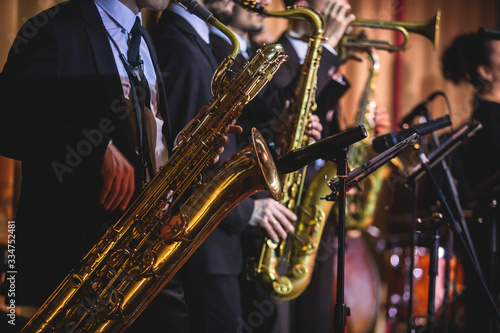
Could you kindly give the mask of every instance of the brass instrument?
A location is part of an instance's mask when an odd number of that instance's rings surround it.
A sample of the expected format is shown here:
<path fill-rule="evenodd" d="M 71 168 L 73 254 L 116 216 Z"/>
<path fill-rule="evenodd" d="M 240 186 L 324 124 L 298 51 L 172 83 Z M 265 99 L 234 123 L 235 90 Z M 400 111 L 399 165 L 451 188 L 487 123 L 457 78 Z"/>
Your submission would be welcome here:
<path fill-rule="evenodd" d="M 295 223 L 295 232 L 286 239 L 277 244 L 270 238 L 265 238 L 260 257 L 248 265 L 249 275 L 255 277 L 265 289 L 269 291 L 275 299 L 284 300 L 289 300 L 297 297 L 304 291 L 310 280 L 324 223 L 324 216 L 320 214 L 302 223 Z M 312 113 L 316 108 L 315 95 L 317 83 L 317 75 L 322 49 L 321 44 L 324 40 L 323 33 L 323 17 L 314 10 L 307 8 L 288 8 L 283 11 L 268 11 L 251 1 L 239 1 L 240 5 L 247 9 L 256 11 L 267 16 L 280 17 L 294 20 L 301 19 L 307 20 L 312 26 L 313 33 L 308 42 L 308 50 L 305 58 L 294 99 L 290 105 L 292 119 L 286 140 L 287 144 L 286 150 L 282 154 L 309 144 L 309 139 L 305 132 Z M 291 210 L 296 212 L 304 209 L 299 208 L 305 175 L 305 167 L 301 170 L 287 174 L 283 178 L 283 197 L 281 203 Z M 276 270 L 281 261 L 286 263 L 286 272 L 282 274 Z M 316 214 L 307 209 L 306 214 Z"/>
<path fill-rule="evenodd" d="M 354 49 L 365 48 L 363 49 L 372 48 L 379 50 L 384 50 L 390 52 L 404 52 L 408 46 L 409 38 L 409 33 L 417 33 L 427 38 L 433 45 L 435 51 L 439 43 L 439 29 L 441 12 L 439 8 L 436 15 L 427 21 L 421 22 L 384 21 L 380 20 L 356 19 L 350 23 L 350 26 L 393 30 L 398 31 L 403 35 L 404 39 L 400 45 L 394 45 L 391 41 L 372 39 L 368 39 L 364 33 L 356 35 L 344 35 L 338 46 L 339 54 L 342 60 L 348 59 L 347 53 Z"/>
<path fill-rule="evenodd" d="M 379 41 L 365 40 L 358 43 L 352 40 L 348 43 L 344 43 L 343 48 L 349 48 L 347 52 L 356 53 L 362 52 L 366 55 L 371 64 L 365 88 L 360 98 L 358 108 L 356 125 L 364 125 L 370 134 L 368 138 L 349 147 L 348 156 L 349 164 L 354 167 L 360 166 L 374 153 L 371 148 L 370 139 L 374 135 L 373 126 L 373 115 L 375 108 L 375 103 L 373 96 L 376 89 L 376 82 L 379 70 L 378 56 L 371 48 L 386 50 L 392 52 L 397 50 L 402 52 L 404 48 L 397 49 L 389 42 L 383 43 Z M 384 181 L 392 170 L 386 167 L 381 167 L 361 182 L 357 194 L 347 195 L 346 230 L 362 230 L 372 224 L 375 211 L 377 207 L 378 194 Z M 325 175 L 332 176 L 336 174 L 336 165 L 332 162 L 326 162 L 324 166 L 319 170 L 310 185 L 304 197 L 303 206 L 310 206 L 312 210 L 319 210 L 327 216 L 329 215 L 334 203 L 320 199 L 332 192 L 325 183 Z M 434 48 L 438 47 L 440 11 L 438 11 L 435 18 L 423 23 L 388 22 L 365 20 L 357 20 L 357 25 L 383 28 L 388 27 L 392 29 L 420 33 L 432 41 Z M 405 34 L 405 48 L 409 35 Z M 398 163 L 399 159 L 393 162 Z M 298 217 L 302 219 L 307 217 Z M 402 24 L 399 28 L 398 24 Z"/>
<path fill-rule="evenodd" d="M 373 121 L 375 105 L 373 98 L 376 87 L 376 81 L 380 67 L 378 56 L 375 51 L 368 48 L 365 52 L 371 64 L 365 88 L 360 98 L 358 109 L 356 125 L 363 125 L 369 134 L 369 137 L 350 146 L 348 150 L 348 161 L 350 166 L 360 166 L 365 162 L 370 154 L 374 155 L 371 146 L 370 138 L 374 136 Z M 377 196 L 383 181 L 386 178 L 388 169 L 384 167 L 380 167 L 366 178 L 360 184 L 361 187 L 356 194 L 347 195 L 346 230 L 363 229 L 373 222 L 373 215 L 376 208 Z M 334 176 L 337 168 L 335 163 L 328 161 L 316 174 L 305 195 L 303 205 L 307 207 L 311 210 L 319 210 L 328 217 L 335 203 L 331 201 L 320 200 L 331 192 L 325 181 L 325 175 Z"/>
<path fill-rule="evenodd" d="M 286 58 L 280 44 L 265 47 L 254 55 L 225 87 L 215 89 L 220 95 L 203 113 L 199 114 L 185 131 L 180 142 L 167 162 L 123 215 L 105 234 L 82 260 L 78 268 L 70 273 L 24 328 L 23 332 L 122 332 L 132 323 L 230 210 L 246 197 L 267 188 L 275 199 L 281 199 L 281 184 L 271 156 L 263 139 L 257 131 L 253 130 L 253 144 L 236 154 L 218 168 L 210 178 L 206 179 L 174 216 L 173 211 L 179 200 L 212 158 L 228 125 L 241 114 L 243 106 L 253 98 L 268 81 Z M 212 17 L 210 22 L 228 34 L 229 30 Z M 230 67 L 230 61 L 226 61 L 218 72 Z M 238 46 L 233 47 L 232 55 L 237 55 Z M 219 82 L 224 82 L 220 73 L 216 73 Z"/>

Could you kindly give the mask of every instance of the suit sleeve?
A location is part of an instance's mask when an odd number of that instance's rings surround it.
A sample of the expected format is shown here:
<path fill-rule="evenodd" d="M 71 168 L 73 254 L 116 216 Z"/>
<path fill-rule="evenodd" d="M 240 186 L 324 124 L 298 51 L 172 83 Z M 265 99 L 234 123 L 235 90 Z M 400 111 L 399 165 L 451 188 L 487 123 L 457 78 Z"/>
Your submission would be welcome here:
<path fill-rule="evenodd" d="M 78 150 L 79 143 L 86 139 L 85 133 L 89 134 L 92 130 L 83 125 L 61 121 L 61 113 L 71 114 L 68 105 L 64 105 L 61 86 L 69 81 L 62 77 L 61 70 L 63 59 L 63 52 L 54 24 L 49 24 L 29 40 L 22 34 L 23 27 L 18 35 L 10 51 L 7 62 L 0 77 L 0 94 L 3 105 L 0 109 L 0 154 L 7 157 L 23 161 L 30 160 L 38 161 L 43 160 L 47 162 L 63 159 L 70 146 L 74 150 Z M 100 138 L 99 144 L 93 145 L 89 151 L 84 154 L 88 156 L 99 156 L 95 159 L 85 158 L 84 163 L 92 161 L 100 165 L 109 138 Z"/>

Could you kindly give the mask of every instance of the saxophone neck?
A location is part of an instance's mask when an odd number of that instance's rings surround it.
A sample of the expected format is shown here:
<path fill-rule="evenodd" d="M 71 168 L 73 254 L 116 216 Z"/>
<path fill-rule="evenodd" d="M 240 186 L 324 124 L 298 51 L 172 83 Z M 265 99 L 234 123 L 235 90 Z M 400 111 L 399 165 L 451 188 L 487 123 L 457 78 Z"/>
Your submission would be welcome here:
<path fill-rule="evenodd" d="M 371 133 L 374 126 L 374 113 L 376 106 L 374 98 L 374 94 L 376 90 L 377 86 L 378 73 L 380 68 L 379 59 L 378 55 L 373 48 L 363 50 L 367 58 L 370 63 L 368 77 L 365 86 L 365 88 L 361 96 L 359 104 L 356 124 L 365 126 L 365 127 L 370 134 L 374 134 Z"/>
<path fill-rule="evenodd" d="M 223 33 L 230 41 L 232 48 L 230 52 L 219 66 L 213 76 L 211 87 L 211 91 L 214 98 L 218 99 L 224 93 L 224 89 L 227 76 L 228 72 L 233 65 L 240 51 L 240 44 L 238 38 L 235 33 L 223 24 L 218 20 L 212 16 L 212 18 L 209 23 L 213 25 L 217 29 Z"/>
<path fill-rule="evenodd" d="M 289 7 L 282 11 L 267 10 L 257 2 L 249 0 L 235 0 L 235 4 L 236 3 L 245 9 L 249 11 L 254 12 L 261 14 L 265 16 L 283 18 L 291 20 L 307 20 L 312 26 L 314 32 L 312 38 L 319 38 L 323 39 L 324 25 L 324 20 L 322 15 L 315 10 L 311 8 L 305 7 Z"/>
<path fill-rule="evenodd" d="M 212 94 L 217 100 L 224 92 L 225 83 L 227 82 L 226 77 L 227 73 L 234 63 L 236 58 L 240 51 L 240 45 L 236 34 L 214 17 L 212 13 L 201 5 L 195 0 L 177 0 L 188 12 L 196 16 L 205 22 L 213 26 L 229 38 L 232 48 L 230 52 L 219 66 L 214 75 L 212 80 L 211 89 Z"/>

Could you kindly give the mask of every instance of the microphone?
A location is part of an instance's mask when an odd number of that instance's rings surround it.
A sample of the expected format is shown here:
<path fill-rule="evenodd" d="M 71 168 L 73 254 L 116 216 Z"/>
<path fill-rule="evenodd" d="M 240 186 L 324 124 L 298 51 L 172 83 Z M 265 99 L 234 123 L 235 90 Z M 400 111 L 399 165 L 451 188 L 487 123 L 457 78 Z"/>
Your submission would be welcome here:
<path fill-rule="evenodd" d="M 412 111 L 402 119 L 400 123 L 399 122 L 400 127 L 404 127 L 404 124 L 406 124 L 410 123 L 413 119 L 414 118 L 419 115 L 428 113 L 428 106 L 429 102 L 433 100 L 436 97 L 440 95 L 445 96 L 444 92 L 440 91 L 436 91 L 430 95 L 421 103 L 414 107 Z"/>
<path fill-rule="evenodd" d="M 199 3 L 195 0 L 179 0 L 177 1 L 185 7 L 186 7 L 187 11 L 193 15 L 210 24 L 209 20 L 213 17 L 213 14 Z"/>
<path fill-rule="evenodd" d="M 484 38 L 489 39 L 495 39 L 500 40 L 500 31 L 496 30 L 493 30 L 484 28 L 480 28 L 478 32 L 478 34 Z"/>
<path fill-rule="evenodd" d="M 360 125 L 359 126 L 326 138 L 308 146 L 291 151 L 280 157 L 275 161 L 276 166 L 279 172 L 283 174 L 293 172 L 302 168 L 308 164 L 320 158 L 323 159 L 333 159 L 338 152 L 352 144 L 366 138 L 368 134 L 364 126 Z"/>
<path fill-rule="evenodd" d="M 377 137 L 372 141 L 372 145 L 375 152 L 380 153 L 393 146 L 399 142 L 405 139 L 412 134 L 416 133 L 421 136 L 428 134 L 434 131 L 445 127 L 451 125 L 450 115 L 445 116 L 429 121 L 401 131 L 395 132 Z"/>

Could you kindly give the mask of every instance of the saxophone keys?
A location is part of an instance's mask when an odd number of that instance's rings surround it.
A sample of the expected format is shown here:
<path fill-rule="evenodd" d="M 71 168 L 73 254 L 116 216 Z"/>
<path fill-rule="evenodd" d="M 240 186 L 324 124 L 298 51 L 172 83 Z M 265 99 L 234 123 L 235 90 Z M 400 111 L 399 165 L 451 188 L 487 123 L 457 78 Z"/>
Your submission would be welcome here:
<path fill-rule="evenodd" d="M 173 242 L 177 240 L 185 238 L 187 225 L 188 225 L 187 218 L 183 214 L 179 215 L 175 215 L 170 217 L 164 221 L 160 229 L 160 237 L 164 240 L 168 242 Z"/>

